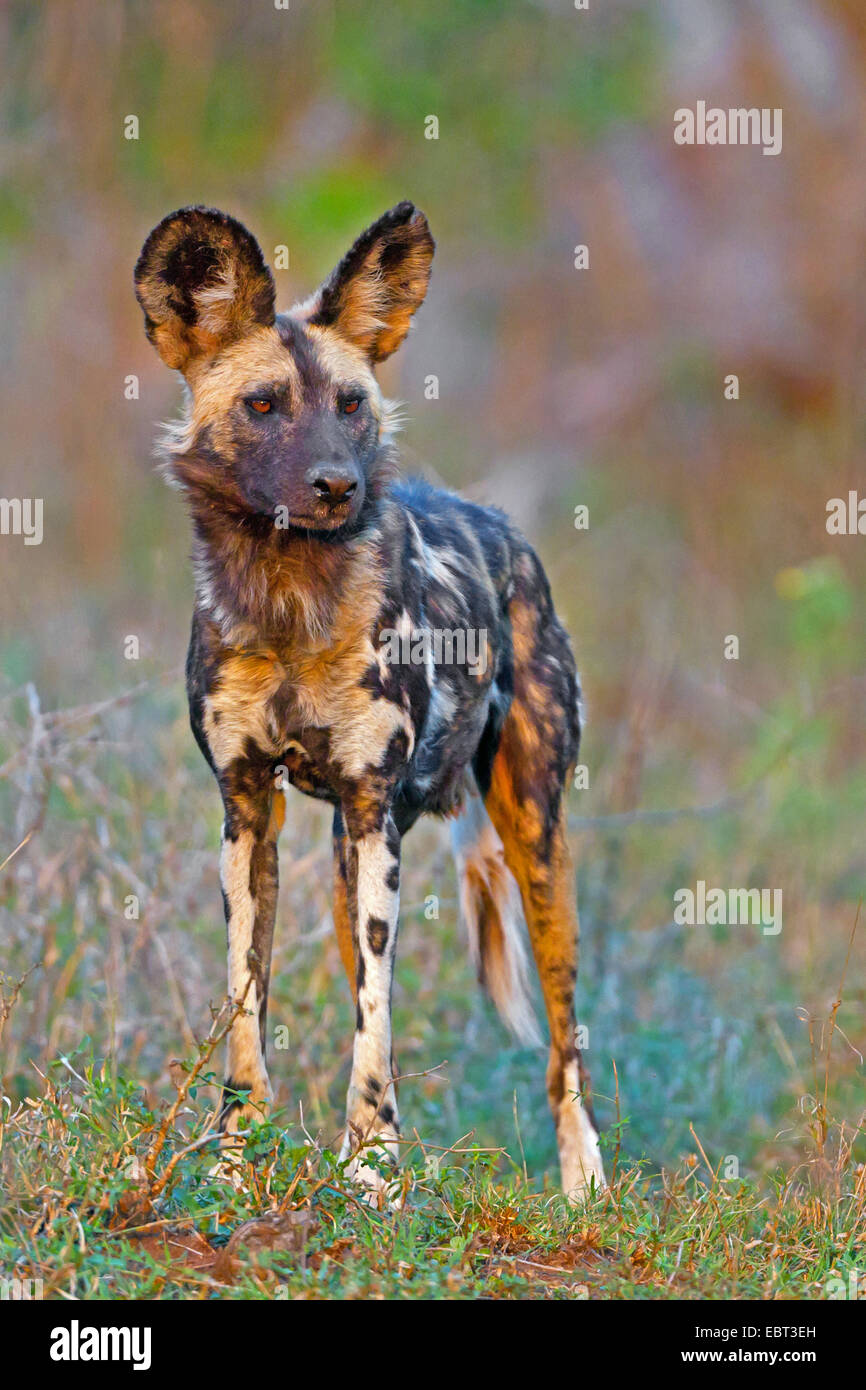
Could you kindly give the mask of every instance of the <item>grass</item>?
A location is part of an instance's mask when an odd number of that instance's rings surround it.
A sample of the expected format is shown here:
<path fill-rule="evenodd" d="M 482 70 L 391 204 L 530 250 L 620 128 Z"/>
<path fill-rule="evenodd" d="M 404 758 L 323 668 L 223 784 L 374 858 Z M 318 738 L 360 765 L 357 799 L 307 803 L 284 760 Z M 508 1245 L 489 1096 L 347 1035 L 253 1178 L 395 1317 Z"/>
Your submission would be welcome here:
<path fill-rule="evenodd" d="M 822 1147 L 797 1175 L 778 1172 L 763 1184 L 712 1174 L 700 1144 L 678 1169 L 651 1176 L 640 1163 L 615 1172 L 611 1188 L 573 1209 L 554 1191 L 531 1184 L 519 1163 L 464 1140 L 443 1151 L 409 1141 L 402 1166 L 404 1209 L 382 1214 L 362 1202 L 332 1151 L 277 1115 L 247 1130 L 235 1159 L 242 1190 L 209 1176 L 210 1144 L 218 1079 L 207 1070 L 224 1018 L 179 1079 L 175 1103 L 153 1110 L 143 1088 L 103 1067 L 80 1069 L 66 1057 L 49 1068 L 39 1097 L 29 1097 L 2 1123 L 5 1201 L 0 1223 L 0 1259 L 6 1278 L 41 1279 L 43 1297 L 63 1299 L 625 1298 L 802 1299 L 826 1297 L 827 1279 L 862 1264 L 866 1242 L 866 1169 L 852 1161 L 850 1131 L 828 1129 Z"/>

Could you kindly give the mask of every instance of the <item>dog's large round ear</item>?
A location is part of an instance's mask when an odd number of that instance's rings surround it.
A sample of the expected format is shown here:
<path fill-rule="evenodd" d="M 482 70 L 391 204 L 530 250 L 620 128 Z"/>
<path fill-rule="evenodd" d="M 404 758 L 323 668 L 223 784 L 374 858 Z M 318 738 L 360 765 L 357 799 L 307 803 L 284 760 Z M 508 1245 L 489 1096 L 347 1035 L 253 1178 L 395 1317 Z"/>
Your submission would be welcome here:
<path fill-rule="evenodd" d="M 435 245 L 425 215 L 406 200 L 388 211 L 362 234 L 318 291 L 292 313 L 312 324 L 332 329 L 358 348 L 374 363 L 384 360 L 398 348 L 408 333 L 412 317 L 426 296 Z"/>
<path fill-rule="evenodd" d="M 147 335 L 166 364 L 185 373 L 196 360 L 214 355 L 223 347 L 261 325 L 274 324 L 274 280 L 256 240 L 239 222 L 221 211 L 199 207 L 189 207 L 174 212 L 157 225 L 146 240 L 135 268 L 135 293 L 144 312 Z"/>

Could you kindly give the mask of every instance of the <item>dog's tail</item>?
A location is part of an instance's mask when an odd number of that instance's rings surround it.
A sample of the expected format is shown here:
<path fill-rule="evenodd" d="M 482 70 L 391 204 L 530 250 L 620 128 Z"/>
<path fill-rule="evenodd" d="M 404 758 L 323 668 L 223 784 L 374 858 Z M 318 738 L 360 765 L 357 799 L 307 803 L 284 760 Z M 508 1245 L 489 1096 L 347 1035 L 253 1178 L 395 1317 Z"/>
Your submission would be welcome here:
<path fill-rule="evenodd" d="M 468 933 L 471 957 L 481 983 L 485 987 L 507 1027 L 519 1040 L 528 1044 L 540 1042 L 540 1035 L 530 996 L 519 888 L 505 862 L 503 846 L 478 794 L 468 795 L 461 815 L 451 823 L 452 846 L 457 868 L 461 914 Z"/>

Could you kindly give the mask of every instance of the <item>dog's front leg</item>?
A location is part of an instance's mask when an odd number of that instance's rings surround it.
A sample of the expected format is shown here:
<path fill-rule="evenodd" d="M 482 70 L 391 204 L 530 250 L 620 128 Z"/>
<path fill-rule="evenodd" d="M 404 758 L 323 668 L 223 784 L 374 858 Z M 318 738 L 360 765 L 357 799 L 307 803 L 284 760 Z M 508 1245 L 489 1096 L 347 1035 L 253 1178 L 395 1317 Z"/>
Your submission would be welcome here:
<path fill-rule="evenodd" d="M 353 817 L 349 809 L 345 819 L 349 828 L 347 901 L 351 917 L 356 961 L 356 1026 L 342 1157 L 353 1155 L 348 1172 L 373 1191 L 383 1191 L 388 1183 L 367 1160 L 395 1166 L 398 1158 L 399 1123 L 392 1067 L 391 990 L 398 924 L 400 837 L 389 814 L 380 828 L 367 833 L 352 835 Z"/>
<path fill-rule="evenodd" d="M 226 919 L 228 947 L 228 991 L 230 1002 L 240 1008 L 228 1036 L 226 1076 L 219 1124 L 226 1148 L 232 1145 L 231 1137 L 254 1118 L 261 1118 L 272 1097 L 266 1066 L 266 1014 L 271 953 L 278 892 L 277 839 L 284 812 L 283 794 L 276 791 L 251 808 L 249 800 L 242 809 L 227 799 L 220 855 L 220 876 Z M 238 1092 L 249 1093 L 246 1099 L 238 1099 Z"/>

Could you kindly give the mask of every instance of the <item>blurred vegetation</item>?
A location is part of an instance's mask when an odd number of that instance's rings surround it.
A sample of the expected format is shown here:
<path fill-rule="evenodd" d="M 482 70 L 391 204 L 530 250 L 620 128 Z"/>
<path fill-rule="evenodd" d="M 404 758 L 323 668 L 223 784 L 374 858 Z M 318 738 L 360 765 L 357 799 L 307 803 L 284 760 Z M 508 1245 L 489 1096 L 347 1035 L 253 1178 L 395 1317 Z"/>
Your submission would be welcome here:
<path fill-rule="evenodd" d="M 864 950 L 862 928 L 851 951 L 836 1032 L 826 1037 L 865 880 L 863 537 L 827 536 L 826 501 L 863 485 L 866 25 L 854 0 L 811 0 L 790 16 L 768 3 L 681 6 L 628 0 L 581 15 L 568 0 L 384 0 L 374 7 L 334 0 L 293 0 L 290 9 L 190 0 L 10 5 L 0 13 L 3 132 L 0 171 L 0 387 L 4 495 L 45 497 L 44 544 L 0 539 L 0 862 L 30 835 L 0 874 L 0 968 L 25 983 L 2 1042 L 3 1087 L 15 1099 L 40 1091 L 37 1072 L 78 1049 L 146 1086 L 154 1110 L 170 1093 L 168 1062 L 200 1036 L 225 974 L 216 861 L 220 801 L 187 729 L 180 676 L 192 598 L 184 508 L 151 470 L 155 422 L 176 412 L 180 391 L 144 339 L 131 271 L 147 230 L 175 205 L 208 202 L 243 217 L 266 249 L 289 245 L 290 270 L 276 273 L 282 308 L 307 294 L 372 217 L 407 195 L 426 210 L 439 244 L 431 291 L 404 351 L 381 372 L 386 390 L 407 402 L 404 464 L 509 509 L 538 546 L 576 645 L 588 702 L 589 789 L 570 795 L 583 927 L 580 1004 L 603 1127 L 622 1130 L 623 1158 L 673 1168 L 695 1150 L 690 1123 L 714 1162 L 733 1153 L 750 1175 L 793 1172 L 815 1152 L 801 1117 L 821 1118 L 824 1084 L 812 1061 L 829 1043 L 829 1109 L 857 1130 L 863 1103 Z M 429 1142 L 450 1146 L 461 1134 L 516 1155 L 515 1105 L 529 1174 L 554 1168 L 541 1056 L 510 1046 L 477 991 L 461 945 L 445 833 L 432 824 L 409 839 L 394 1016 L 402 1070 L 446 1069 L 413 1085 L 405 1117 Z M 340 1121 L 352 1018 L 330 928 L 328 824 L 320 809 L 296 802 L 285 830 L 271 1023 L 289 1026 L 290 1048 L 271 1054 L 279 1105 L 330 1141 Z M 673 146 L 672 111 L 697 99 L 784 107 L 784 153 Z M 712 884 L 782 888 L 783 932 L 673 926 L 673 891 L 700 878 Z M 574 246 L 590 246 L 590 270 L 573 269 Z M 124 660 L 125 635 L 140 637 L 141 660 Z M 724 400 L 723 378 L 739 375 L 740 400 Z M 739 635 L 739 661 L 723 660 L 726 635 Z M 575 505 L 590 506 L 589 530 L 574 530 Z M 438 922 L 422 913 L 428 893 L 440 897 Z M 440 377 L 439 400 L 423 396 L 428 373 Z M 140 897 L 140 918 L 123 916 L 127 895 Z M 439 140 L 423 138 L 427 116 L 439 117 Z M 139 399 L 124 399 L 127 375 L 140 378 Z M 139 140 L 124 139 L 126 116 L 138 116 Z"/>

